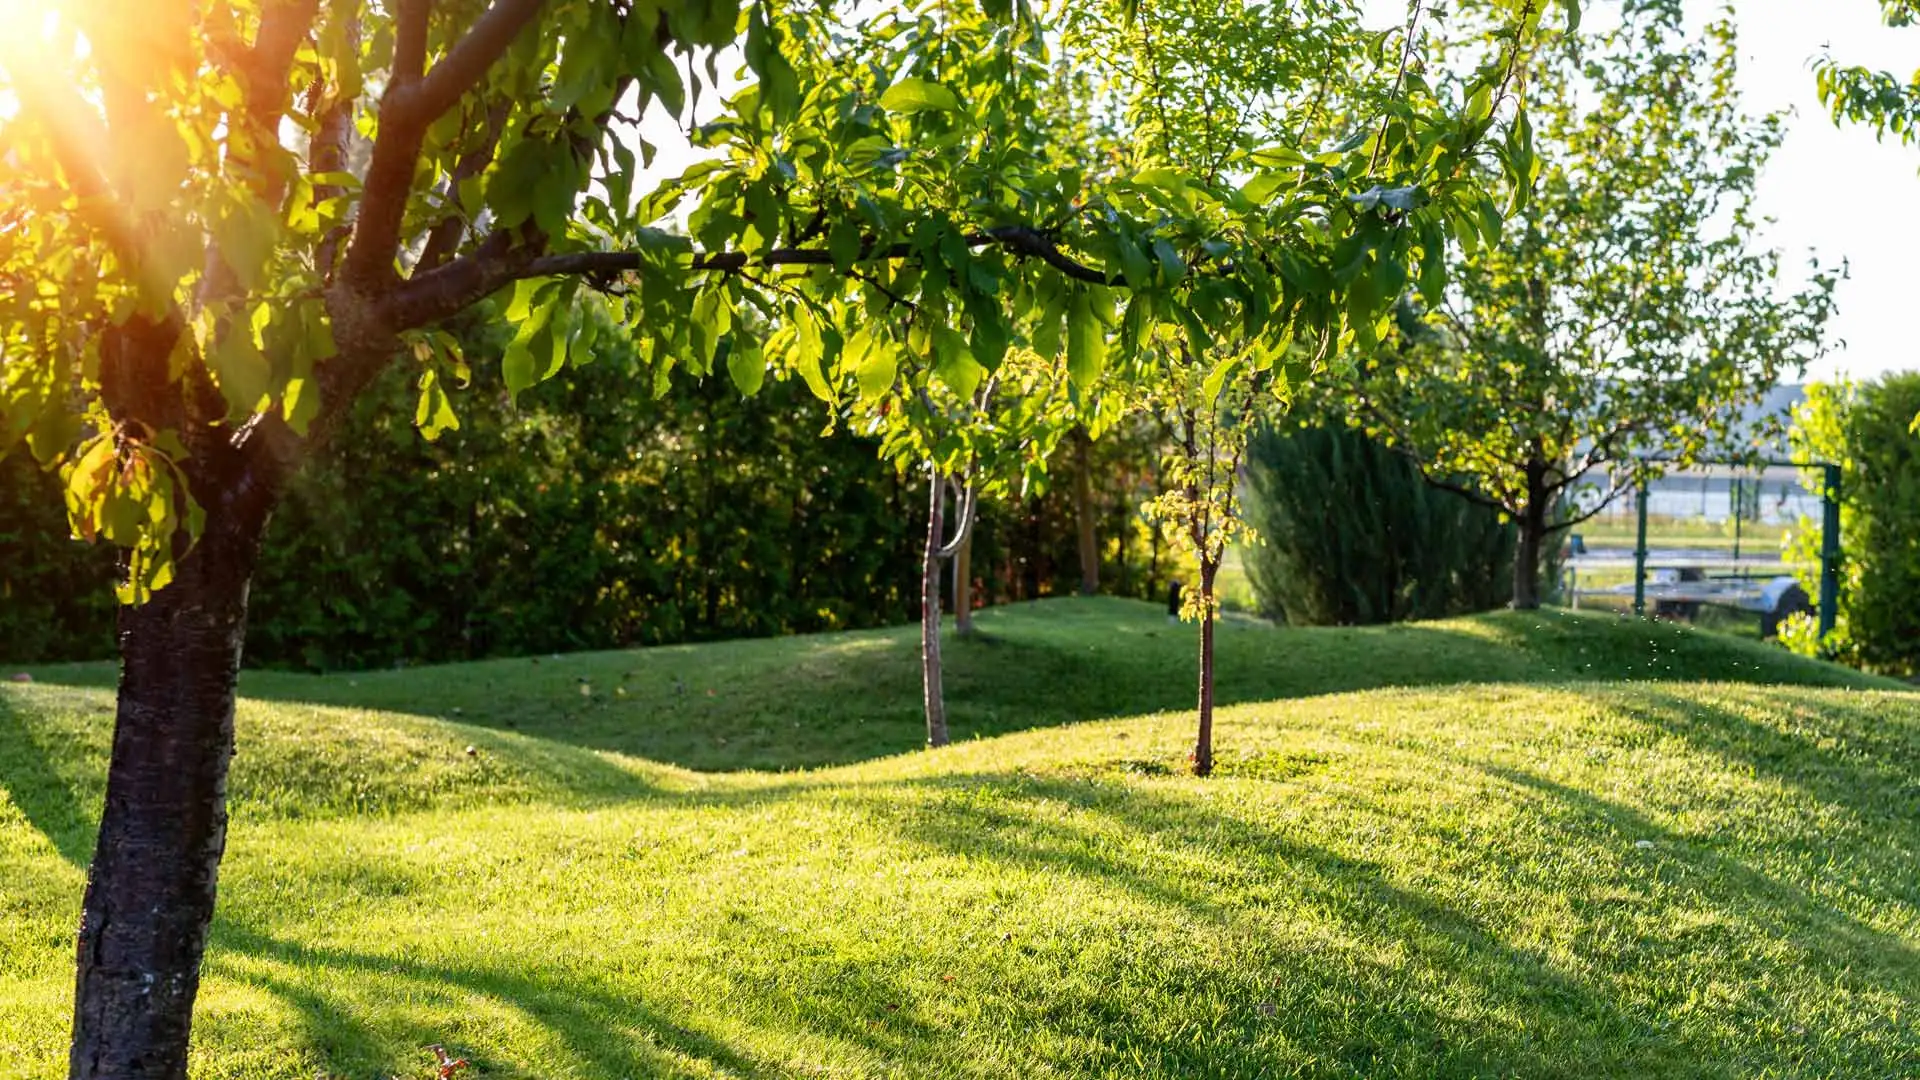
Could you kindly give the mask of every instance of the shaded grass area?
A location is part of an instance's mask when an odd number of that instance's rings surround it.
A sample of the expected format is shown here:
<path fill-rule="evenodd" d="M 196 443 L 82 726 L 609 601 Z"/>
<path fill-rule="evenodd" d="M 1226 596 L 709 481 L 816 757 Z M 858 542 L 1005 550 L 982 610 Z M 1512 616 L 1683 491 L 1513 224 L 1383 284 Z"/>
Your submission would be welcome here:
<path fill-rule="evenodd" d="M 241 709 L 232 840 L 196 1035 L 195 1076 L 217 1080 L 355 1080 L 431 1076 L 425 1045 L 444 1042 L 485 1078 L 720 1077 L 1590 1077 L 1907 1076 L 1920 1069 L 1920 876 L 1920 695 L 1872 690 L 1844 673 L 1710 635 L 1593 617 L 1505 616 L 1375 631 L 1234 631 L 1241 681 L 1319 694 L 1337 680 L 1420 676 L 1424 684 L 1241 703 L 1220 718 L 1221 775 L 1203 783 L 1181 775 L 1192 718 L 1181 711 L 1034 729 L 887 757 L 889 730 L 871 722 L 836 730 L 869 739 L 832 768 L 782 773 L 694 771 L 605 748 L 615 726 L 583 731 L 574 710 L 530 708 L 509 731 L 499 710 L 452 720 L 421 715 L 461 687 L 461 668 L 311 681 L 396 695 L 414 679 L 413 712 L 250 699 Z M 71 990 L 72 930 L 99 793 L 110 691 L 44 684 L 0 687 L 0 1077 L 57 1075 Z M 989 675 L 1027 690 L 1043 717 L 1099 716 L 1113 680 L 1158 663 L 1169 627 L 1148 609 L 1074 602 L 997 612 L 965 693 L 976 711 Z M 677 649 L 679 677 L 726 670 L 742 685 L 779 685 L 751 659 L 794 665 L 829 655 L 851 681 L 865 658 L 869 698 L 789 674 L 788 705 L 826 725 L 840 709 L 896 708 L 890 634 Z M 611 656 L 516 662 L 525 682 L 564 681 Z M 727 747 L 762 754 L 735 718 Z M 493 693 L 515 690 L 512 665 L 501 664 Z M 1824 677 L 1854 686 L 1766 685 Z M 1132 664 L 1084 659 L 1093 645 Z"/>
<path fill-rule="evenodd" d="M 259 699 L 407 712 L 708 770 L 810 768 L 905 752 L 923 745 L 917 626 L 883 630 L 493 661 L 433 668 L 318 676 L 252 671 L 243 676 L 243 694 Z M 1552 609 L 1380 627 L 1282 628 L 1238 616 L 1222 621 L 1216 691 L 1220 702 L 1249 702 L 1390 686 L 1439 686 L 1468 681 L 1542 683 L 1600 679 L 1726 680 L 1869 687 L 1898 686 L 1756 643 L 1598 613 Z M 949 722 L 957 741 L 1079 720 L 1192 707 L 1197 628 L 1169 621 L 1154 604 L 1105 598 L 1075 599 L 1006 606 L 979 613 L 977 638 L 949 641 L 945 651 Z M 43 681 L 107 686 L 113 675 L 104 665 L 35 669 Z"/>

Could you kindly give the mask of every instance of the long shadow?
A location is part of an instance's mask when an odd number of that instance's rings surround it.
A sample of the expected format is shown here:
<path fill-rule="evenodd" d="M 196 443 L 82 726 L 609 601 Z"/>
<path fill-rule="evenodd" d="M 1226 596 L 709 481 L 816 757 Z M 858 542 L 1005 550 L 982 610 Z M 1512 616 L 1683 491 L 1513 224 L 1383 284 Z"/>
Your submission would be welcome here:
<path fill-rule="evenodd" d="M 46 744 L 26 720 L 13 693 L 0 688 L 0 788 L 69 864 L 84 867 L 90 858 L 97 828 L 95 817 L 51 762 L 61 755 Z"/>
<path fill-rule="evenodd" d="M 1717 693 L 1753 710 L 1751 716 L 1707 698 L 1687 697 L 1656 688 L 1645 688 L 1630 696 L 1622 695 L 1619 704 L 1626 712 L 1735 768 L 1803 792 L 1824 803 L 1844 807 L 1878 833 L 1903 836 L 1905 851 L 1920 847 L 1920 822 L 1913 817 L 1913 808 L 1920 804 L 1920 725 L 1912 715 L 1902 718 L 1849 699 L 1824 696 L 1814 703 L 1797 700 L 1791 693 L 1763 697 L 1735 688 L 1723 688 Z M 1920 896 L 1920 881 L 1909 876 L 1916 896 Z"/>
<path fill-rule="evenodd" d="M 1870 971 L 1881 977 L 1900 976 L 1907 997 L 1920 991 L 1920 948 L 1910 941 L 1890 935 L 1848 915 L 1799 886 L 1778 881 L 1719 849 L 1722 844 L 1679 836 L 1636 811 L 1588 792 L 1516 768 L 1483 764 L 1483 771 L 1509 783 L 1536 791 L 1570 809 L 1574 817 L 1602 825 L 1620 837 L 1651 841 L 1663 858 L 1678 859 L 1695 873 L 1665 884 L 1666 889 L 1741 900 L 1734 909 L 1746 914 L 1759 934 L 1777 934 L 1790 925 L 1811 936 L 1811 944 L 1801 949 L 1800 967 L 1837 978 Z M 1729 843 L 1745 842 L 1736 836 Z M 1764 923 L 1759 916 L 1776 921 Z"/>
<path fill-rule="evenodd" d="M 772 1077 L 780 1074 L 718 1039 L 681 1024 L 645 1001 L 600 987 L 577 975 L 560 985 L 528 974 L 526 968 L 426 962 L 413 958 L 283 941 L 256 927 L 220 920 L 215 927 L 209 964 L 221 974 L 267 991 L 297 1008 L 304 1018 L 309 1046 L 332 1066 L 342 1055 L 361 1059 L 354 1064 L 376 1067 L 380 1076 L 417 1070 L 419 1047 L 436 1040 L 433 1032 L 394 1030 L 390 1020 L 383 1030 L 354 1014 L 350 1006 L 317 988 L 321 979 L 284 977 L 244 963 L 226 962 L 221 953 L 285 963 L 301 970 L 345 973 L 362 980 L 399 979 L 407 984 L 407 999 L 454 1002 L 473 994 L 514 1008 L 563 1043 L 571 1064 L 587 1066 L 588 1075 L 608 1077 L 658 1076 L 674 1070 L 669 1051 L 684 1054 L 742 1077 Z M 510 1063 L 469 1055 L 481 1076 L 537 1078 L 542 1072 L 521 1072 Z M 627 1033 L 637 1028 L 647 1033 L 644 1042 Z"/>
<path fill-rule="evenodd" d="M 930 805 L 877 800 L 871 806 L 915 842 L 972 859 L 1060 871 L 1109 884 L 1199 921 L 1202 938 L 1227 935 L 1263 907 L 1305 906 L 1349 934 L 1410 955 L 1402 965 L 1343 973 L 1323 955 L 1243 932 L 1234 937 L 1289 974 L 1298 1012 L 1278 1009 L 1298 1040 L 1365 1076 L 1405 1067 L 1430 1076 L 1748 1075 L 1757 1072 L 1840 1074 L 1850 1066 L 1843 1046 L 1813 1029 L 1796 1045 L 1753 1045 L 1740 1030 L 1677 1030 L 1662 1018 L 1660 1005 L 1633 987 L 1639 974 L 1628 968 L 1609 978 L 1562 968 L 1539 952 L 1518 948 L 1464 910 L 1390 879 L 1388 866 L 1302 843 L 1214 800 L 1201 803 L 1134 790 L 1117 800 L 1081 783 L 1002 775 L 997 782 L 1023 813 L 1000 812 L 974 798 Z M 1863 984 L 1897 1001 L 1920 992 L 1920 968 L 1912 943 L 1889 936 L 1729 857 L 1707 852 L 1696 863 L 1709 871 L 1693 888 L 1710 893 L 1717 909 L 1741 911 L 1758 939 L 1795 926 L 1806 971 L 1832 985 Z M 1509 769 L 1488 771 L 1509 783 L 1536 790 L 1625 835 L 1671 839 L 1633 812 L 1566 786 Z M 1169 876 L 1150 850 L 1123 856 L 1108 836 L 1173 837 L 1164 852 L 1202 844 L 1210 863 L 1189 880 Z M 1512 881 L 1543 872 L 1528 856 L 1483 841 L 1477 872 Z M 1749 1018 L 1799 1027 L 1808 1017 L 1779 1015 L 1763 969 L 1739 1005 Z M 1484 1015 L 1520 1017 L 1514 1030 L 1497 1030 L 1457 1016 L 1448 995 L 1481 1002 Z M 1209 1062 L 1187 1056 L 1179 1045 L 1153 1048 L 1169 1075 L 1202 1075 Z M 1567 836 L 1568 858 L 1604 847 L 1602 837 Z M 1099 820 L 1098 840 L 1057 808 L 1069 803 L 1074 818 Z M 1438 980 L 1440 994 L 1409 995 L 1408 986 Z M 963 785 L 994 784 L 988 776 L 954 778 Z M 1155 960 L 1178 968 L 1184 959 L 1176 954 Z M 1572 1049 L 1605 1057 L 1571 1061 Z M 1416 1054 L 1412 1060 L 1388 1061 L 1394 1052 Z M 1386 828 L 1391 810 L 1373 811 Z M 1208 979 L 1202 969 L 1181 978 Z"/>

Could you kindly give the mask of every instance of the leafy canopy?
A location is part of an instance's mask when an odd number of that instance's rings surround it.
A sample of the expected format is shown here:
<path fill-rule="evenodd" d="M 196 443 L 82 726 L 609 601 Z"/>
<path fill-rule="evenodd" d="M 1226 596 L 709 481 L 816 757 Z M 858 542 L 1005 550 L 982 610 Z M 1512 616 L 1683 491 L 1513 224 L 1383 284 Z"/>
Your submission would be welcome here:
<path fill-rule="evenodd" d="M 428 438 L 459 424 L 452 393 L 476 374 L 443 323 L 469 312 L 513 326 L 497 375 L 510 394 L 592 357 L 600 333 L 637 336 L 658 391 L 676 369 L 702 375 L 722 367 L 748 393 L 772 370 L 798 375 L 822 398 L 923 390 L 929 375 L 962 398 L 1022 347 L 1065 368 L 1081 393 L 1163 327 L 1189 333 L 1227 326 L 1255 365 L 1331 355 L 1340 341 L 1371 342 L 1404 279 L 1435 280 L 1449 236 L 1482 244 L 1499 230 L 1479 155 L 1509 73 L 1542 19 L 1536 0 L 1502 0 L 1507 46 L 1456 100 L 1421 92 L 1407 62 L 1416 42 L 1361 31 L 1349 3 L 1309 4 L 1297 25 L 1281 8 L 1129 3 L 1066 7 L 1059 18 L 1008 2 L 928 3 L 870 14 L 764 0 L 395 0 L 162 0 L 132 19 L 107 0 L 42 4 L 0 48 L 11 109 L 0 124 L 0 443 L 64 470 L 73 527 L 129 550 L 128 601 L 164 585 L 195 535 L 247 517 L 255 529 L 312 441 L 327 438 L 347 406 L 390 363 L 416 366 L 416 421 Z M 1261 125 L 1261 144 L 1210 141 L 1198 121 L 1241 100 L 1158 114 L 1170 152 L 1088 154 L 1083 132 L 1140 130 L 1145 81 L 1116 68 L 1091 81 L 1059 45 L 1077 25 L 1110 36 L 1189 41 L 1168 74 L 1243 91 L 1254 71 L 1275 78 L 1256 98 L 1302 124 Z M 651 101 L 678 115 L 737 42 L 754 80 L 696 133 L 717 155 L 650 193 L 633 189 L 651 150 L 636 119 Z"/>

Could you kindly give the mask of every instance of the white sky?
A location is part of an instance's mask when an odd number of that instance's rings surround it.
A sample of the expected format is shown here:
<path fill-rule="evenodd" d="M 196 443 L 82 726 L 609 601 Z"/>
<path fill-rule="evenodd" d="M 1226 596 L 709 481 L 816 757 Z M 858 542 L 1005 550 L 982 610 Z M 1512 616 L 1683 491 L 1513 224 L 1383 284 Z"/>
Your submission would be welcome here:
<path fill-rule="evenodd" d="M 1739 83 L 1749 113 L 1793 109 L 1784 143 L 1775 153 L 1760 183 L 1760 212 L 1775 220 L 1766 241 L 1784 250 L 1784 270 L 1802 281 L 1810 248 L 1829 264 L 1848 259 L 1851 277 L 1837 287 L 1837 313 L 1830 327 L 1835 349 L 1807 372 L 1808 379 L 1867 378 L 1887 371 L 1920 368 L 1920 347 L 1911 328 L 1920 309 L 1920 224 L 1920 147 L 1878 142 L 1869 130 L 1857 126 L 1835 127 L 1818 101 L 1810 61 L 1826 49 L 1842 62 L 1908 75 L 1920 66 L 1920 27 L 1898 30 L 1882 25 L 1875 0 L 1729 0 L 1736 16 L 1741 52 Z M 655 105 L 648 117 L 647 136 L 662 148 L 653 175 L 673 175 L 694 157 L 673 123 Z M 1405 19 L 1406 0 L 1363 0 L 1372 20 L 1384 25 Z M 1718 0 L 1687 0 L 1691 16 L 1704 22 L 1720 9 Z M 1589 26 L 1606 16 L 1609 0 L 1587 0 Z M 739 64 L 729 56 L 722 73 Z"/>
<path fill-rule="evenodd" d="M 1841 372 L 1860 379 L 1893 370 L 1920 368 L 1920 348 L 1912 329 L 1920 277 L 1913 270 L 1920 253 L 1920 177 L 1920 147 L 1878 142 L 1869 130 L 1856 126 L 1836 128 L 1820 105 L 1808 61 L 1827 47 L 1843 64 L 1858 64 L 1908 77 L 1920 66 L 1920 28 L 1893 30 L 1878 21 L 1879 5 L 1869 0 L 1735 0 L 1742 62 L 1740 88 L 1753 111 L 1796 108 L 1785 138 L 1759 186 L 1761 211 L 1778 220 L 1770 239 L 1790 254 L 1816 247 L 1825 259 L 1849 259 L 1851 278 L 1838 286 L 1834 335 L 1846 343 L 1809 372 L 1813 378 L 1827 378 Z"/>

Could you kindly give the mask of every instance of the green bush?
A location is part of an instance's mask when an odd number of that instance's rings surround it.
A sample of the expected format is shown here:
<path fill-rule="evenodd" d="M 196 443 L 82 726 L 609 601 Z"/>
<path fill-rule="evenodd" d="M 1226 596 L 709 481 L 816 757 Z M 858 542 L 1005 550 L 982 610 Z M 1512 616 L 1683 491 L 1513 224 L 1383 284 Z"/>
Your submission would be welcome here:
<path fill-rule="evenodd" d="M 1841 540 L 1843 562 L 1835 629 L 1823 638 L 1808 631 L 1782 637 L 1796 651 L 1825 655 L 1870 671 L 1905 677 L 1920 675 L 1920 437 L 1912 430 L 1920 410 L 1920 372 L 1893 374 L 1858 387 L 1815 385 L 1795 414 L 1792 438 L 1796 454 L 1807 461 L 1841 464 Z M 1819 524 L 1804 519 L 1789 541 L 1789 558 L 1814 565 L 1802 581 L 1810 596 L 1819 596 L 1818 563 L 1822 539 Z M 1809 470 L 1805 482 L 1816 491 L 1824 481 L 1818 470 Z"/>
<path fill-rule="evenodd" d="M 96 659 L 111 655 L 114 647 L 113 553 L 103 547 L 94 547 L 71 538 L 58 473 L 42 472 L 24 447 L 0 460 L 0 663 Z"/>
<path fill-rule="evenodd" d="M 1502 606 L 1510 600 L 1516 531 L 1494 510 L 1427 483 L 1413 464 L 1358 431 L 1336 425 L 1262 431 L 1249 446 L 1244 486 L 1246 515 L 1262 541 L 1245 551 L 1246 566 L 1264 614 L 1300 625 L 1351 625 L 1440 617 Z"/>

